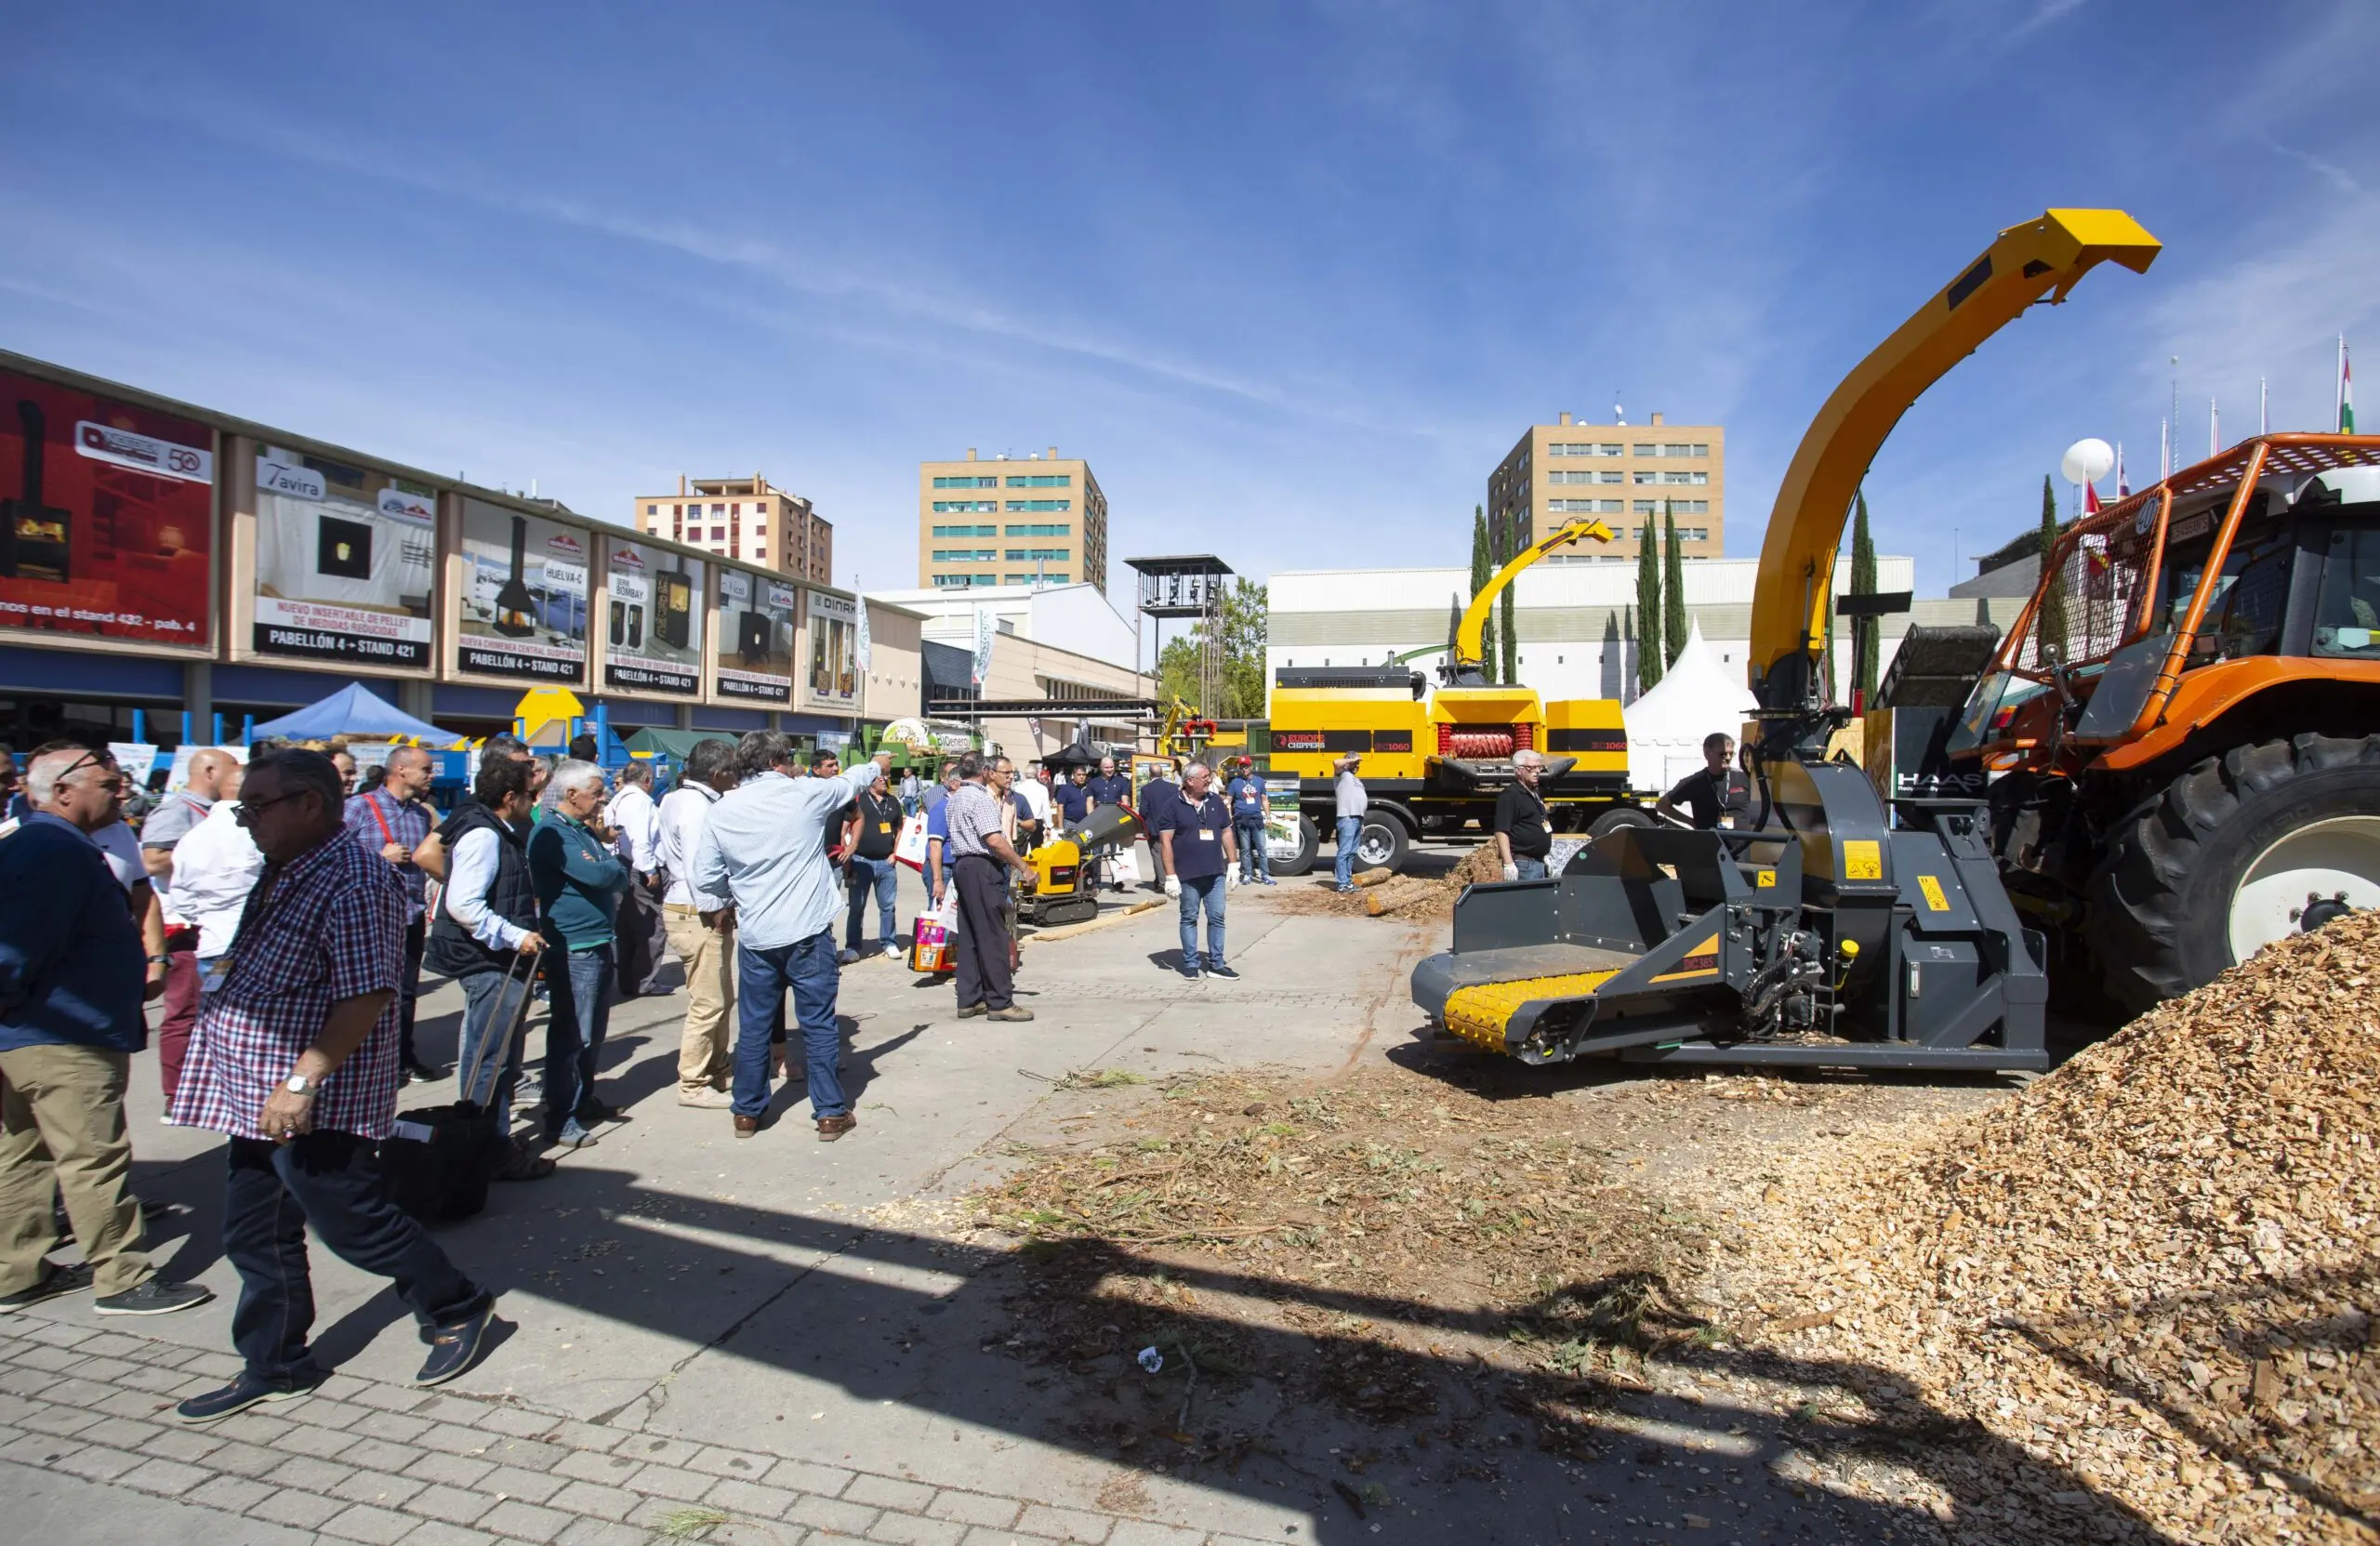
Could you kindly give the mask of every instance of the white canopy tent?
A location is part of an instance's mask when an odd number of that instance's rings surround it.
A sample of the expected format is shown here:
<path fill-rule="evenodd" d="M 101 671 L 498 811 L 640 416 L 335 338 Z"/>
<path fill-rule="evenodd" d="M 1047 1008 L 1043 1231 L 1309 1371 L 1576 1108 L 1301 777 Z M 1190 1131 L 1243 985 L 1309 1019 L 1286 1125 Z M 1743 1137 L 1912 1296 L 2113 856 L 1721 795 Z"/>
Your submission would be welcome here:
<path fill-rule="evenodd" d="M 1653 688 L 1622 709 L 1628 741 L 1630 785 L 1636 789 L 1659 794 L 1703 765 L 1702 741 L 1714 731 L 1737 737 L 1757 701 L 1739 675 L 1733 674 L 1703 640 L 1697 623 L 1679 658 Z"/>

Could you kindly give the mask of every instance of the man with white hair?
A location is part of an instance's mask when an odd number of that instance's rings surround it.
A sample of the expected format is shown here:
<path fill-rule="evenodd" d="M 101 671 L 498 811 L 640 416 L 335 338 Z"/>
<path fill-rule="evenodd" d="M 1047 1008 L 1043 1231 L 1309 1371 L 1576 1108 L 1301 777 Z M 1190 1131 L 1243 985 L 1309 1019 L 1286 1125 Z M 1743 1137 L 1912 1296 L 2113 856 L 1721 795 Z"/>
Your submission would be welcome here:
<path fill-rule="evenodd" d="M 221 787 L 227 776 L 236 779 L 241 764 L 231 753 L 217 747 L 203 747 L 190 757 L 184 787 L 169 791 L 143 821 L 139 833 L 141 858 L 161 903 L 168 963 L 162 1015 L 156 1036 L 164 1093 L 170 1104 L 200 1006 L 196 922 L 172 891 L 176 849 L 223 796 Z"/>
<path fill-rule="evenodd" d="M 1504 881 L 1545 879 L 1546 860 L 1551 845 L 1549 811 L 1539 786 L 1544 769 L 1543 755 L 1525 747 L 1512 756 L 1515 780 L 1500 792 L 1492 821 L 1492 833 L 1502 862 Z"/>
<path fill-rule="evenodd" d="M 25 780 L 33 808 L 0 843 L 0 1314 L 88 1286 L 101 1315 L 158 1315 L 192 1307 L 213 1296 L 201 1286 L 162 1282 L 143 1250 L 140 1209 L 128 1186 L 132 1159 L 124 1107 L 130 1055 L 145 1044 L 142 938 L 123 890 L 91 836 L 119 820 L 126 779 L 106 754 L 71 747 L 35 754 Z M 52 1222 L 52 1196 L 60 1196 L 86 1262 L 62 1268 L 46 1259 L 60 1243 Z M 148 975 L 161 990 L 164 962 L 160 957 Z"/>
<path fill-rule="evenodd" d="M 619 1117 L 619 1112 L 598 1099 L 593 1089 L 615 978 L 614 942 L 618 898 L 631 884 L 628 867 L 609 847 L 613 835 L 598 815 L 604 795 L 604 774 L 593 762 L 565 759 L 556 766 L 548 786 L 554 804 L 528 840 L 527 860 L 549 951 L 562 951 L 564 968 L 557 972 L 552 955 L 546 958 L 551 1007 L 544 1076 L 545 1137 L 549 1142 L 574 1148 L 594 1142 L 593 1124 Z"/>
<path fill-rule="evenodd" d="M 1197 982 L 1203 974 L 1226 979 L 1238 976 L 1224 956 L 1226 894 L 1239 883 L 1233 821 L 1227 802 L 1211 788 L 1211 771 L 1202 762 L 1190 763 L 1181 786 L 1169 794 L 1165 810 L 1150 815 L 1166 866 L 1165 893 L 1179 900 L 1183 977 Z M 1203 958 L 1199 950 L 1198 919 L 1203 911 L 1206 922 L 1206 948 Z"/>

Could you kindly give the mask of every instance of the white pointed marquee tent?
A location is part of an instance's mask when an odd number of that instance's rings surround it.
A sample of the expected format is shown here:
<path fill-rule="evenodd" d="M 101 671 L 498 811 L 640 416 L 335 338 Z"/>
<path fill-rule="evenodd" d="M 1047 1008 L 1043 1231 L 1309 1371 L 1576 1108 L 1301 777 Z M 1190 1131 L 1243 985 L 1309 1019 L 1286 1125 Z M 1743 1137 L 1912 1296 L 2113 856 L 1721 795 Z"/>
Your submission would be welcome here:
<path fill-rule="evenodd" d="M 1622 709 L 1628 741 L 1630 785 L 1639 791 L 1661 792 L 1703 765 L 1702 742 L 1713 731 L 1737 736 L 1757 702 L 1740 676 L 1731 672 L 1703 640 L 1697 622 L 1679 658 L 1653 688 Z"/>

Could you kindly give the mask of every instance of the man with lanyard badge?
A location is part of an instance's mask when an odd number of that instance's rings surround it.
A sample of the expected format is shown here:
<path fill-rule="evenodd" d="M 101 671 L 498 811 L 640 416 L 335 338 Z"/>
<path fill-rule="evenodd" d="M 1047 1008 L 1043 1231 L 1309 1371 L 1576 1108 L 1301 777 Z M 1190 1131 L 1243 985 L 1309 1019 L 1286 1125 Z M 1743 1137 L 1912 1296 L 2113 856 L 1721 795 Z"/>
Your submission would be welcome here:
<path fill-rule="evenodd" d="M 1157 839 L 1163 851 L 1167 872 L 1164 892 L 1180 901 L 1180 933 L 1183 960 L 1181 974 L 1193 982 L 1201 977 L 1202 961 L 1198 947 L 1197 922 L 1202 910 L 1206 919 L 1205 974 L 1230 980 L 1239 975 L 1224 961 L 1225 894 L 1239 883 L 1232 817 L 1226 802 L 1210 789 L 1211 773 L 1202 762 L 1192 762 L 1184 774 L 1184 785 L 1171 795 L 1169 813 L 1157 824 Z"/>
<path fill-rule="evenodd" d="M 1493 834 L 1502 860 L 1503 880 L 1544 879 L 1551 839 L 1547 807 L 1539 787 L 1544 766 L 1542 755 L 1525 747 L 1514 754 L 1513 762 L 1516 779 L 1500 793 L 1493 819 Z"/>
<path fill-rule="evenodd" d="M 1680 820 L 1679 802 L 1686 804 L 1691 826 L 1707 830 L 1720 826 L 1724 819 L 1731 826 L 1739 813 L 1750 806 L 1750 783 L 1745 773 L 1730 766 L 1735 742 L 1724 733 L 1713 733 L 1702 743 L 1706 766 L 1681 781 L 1657 802 L 1656 815 L 1671 821 Z"/>
<path fill-rule="evenodd" d="M 1269 853 L 1265 844 L 1266 793 L 1250 758 L 1242 757 L 1237 761 L 1238 773 L 1230 780 L 1226 792 L 1231 807 L 1235 838 L 1238 847 L 1241 881 L 1272 885 L 1276 884 L 1269 872 Z"/>

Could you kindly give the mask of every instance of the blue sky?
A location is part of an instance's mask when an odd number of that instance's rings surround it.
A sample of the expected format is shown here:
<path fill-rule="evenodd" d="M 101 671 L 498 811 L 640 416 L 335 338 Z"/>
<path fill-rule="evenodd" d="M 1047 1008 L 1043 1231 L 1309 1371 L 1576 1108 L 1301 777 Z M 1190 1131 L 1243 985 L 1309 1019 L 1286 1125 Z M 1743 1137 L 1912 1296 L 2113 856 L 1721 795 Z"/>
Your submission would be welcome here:
<path fill-rule="evenodd" d="M 965 448 L 1088 455 L 1112 501 L 1114 555 L 1213 549 L 1244 573 L 1364 563 L 1461 563 L 1488 474 L 1528 422 L 1654 411 L 1729 429 L 1730 555 L 1750 556 L 1801 429 L 1840 376 L 2006 226 L 2056 204 L 2126 206 L 2168 245 L 2146 279 L 2109 270 L 2002 334 L 1911 411 L 1871 474 L 1881 548 L 1916 556 L 1925 593 L 2036 516 L 2041 477 L 2080 435 L 2121 439 L 2135 473 L 2153 474 L 2171 356 L 2178 355 L 2186 451 L 2204 454 L 2208 397 L 2220 397 L 2227 441 L 2254 429 L 2258 376 L 2268 377 L 2276 428 L 2328 428 L 2335 334 L 2366 344 L 2380 382 L 2380 129 L 2360 87 L 2380 30 L 2369 3 L 2116 4 L 2107 0 L 1913 0 L 1880 6 L 1471 4 L 560 7 L 104 6 L 17 9 L 0 79 L 0 345 L 418 465 L 560 496 L 580 511 L 621 521 L 634 494 L 756 469 L 813 496 L 837 527 L 837 582 L 914 583 L 916 462 Z"/>

